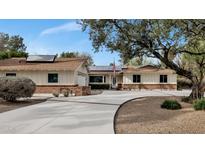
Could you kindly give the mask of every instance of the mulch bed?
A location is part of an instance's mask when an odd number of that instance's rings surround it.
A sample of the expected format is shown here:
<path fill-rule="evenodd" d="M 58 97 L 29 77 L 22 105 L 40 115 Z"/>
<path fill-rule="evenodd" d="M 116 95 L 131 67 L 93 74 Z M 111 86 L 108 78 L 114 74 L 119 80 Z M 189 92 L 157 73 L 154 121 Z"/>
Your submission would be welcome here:
<path fill-rule="evenodd" d="M 192 104 L 181 102 L 181 97 L 169 97 L 148 97 L 134 100 L 126 103 L 121 106 L 118 110 L 116 114 L 114 124 L 115 122 L 115 132 L 118 133 L 144 133 L 142 134 L 153 133 L 151 134 L 161 133 L 165 134 L 170 133 L 182 134 L 189 133 L 205 133 L 205 111 L 195 111 L 192 106 Z M 161 109 L 160 106 L 165 99 L 174 99 L 179 101 L 182 106 L 182 110 L 173 110 Z"/>
<path fill-rule="evenodd" d="M 46 101 L 48 99 L 28 99 L 15 102 L 7 102 L 1 99 L 0 100 L 0 113 L 12 110 L 23 107 L 36 104 L 41 103 Z"/>

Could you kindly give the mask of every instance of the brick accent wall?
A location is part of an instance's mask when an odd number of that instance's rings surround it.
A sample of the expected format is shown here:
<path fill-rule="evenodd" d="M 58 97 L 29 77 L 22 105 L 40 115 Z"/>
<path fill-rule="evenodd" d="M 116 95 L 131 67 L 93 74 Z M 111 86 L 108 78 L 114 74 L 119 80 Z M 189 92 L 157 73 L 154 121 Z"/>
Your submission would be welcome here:
<path fill-rule="evenodd" d="M 61 91 L 66 90 L 70 90 L 74 93 L 75 93 L 76 96 L 82 96 L 89 95 L 91 94 L 91 90 L 90 86 L 86 86 L 70 85 L 38 85 L 37 84 L 35 93 L 53 93 L 55 91 L 63 92 Z"/>
<path fill-rule="evenodd" d="M 177 85 L 175 84 L 122 84 L 121 89 L 124 90 L 139 89 L 139 90 L 142 89 L 146 89 L 150 90 L 157 89 L 164 89 L 175 90 L 177 89 Z"/>

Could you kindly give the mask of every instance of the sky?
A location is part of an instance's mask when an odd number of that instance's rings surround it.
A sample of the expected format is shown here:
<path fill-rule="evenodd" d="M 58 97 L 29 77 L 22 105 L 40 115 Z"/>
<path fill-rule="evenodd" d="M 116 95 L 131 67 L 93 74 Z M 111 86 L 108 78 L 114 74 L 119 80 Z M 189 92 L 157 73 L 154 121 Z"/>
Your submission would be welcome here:
<path fill-rule="evenodd" d="M 24 38 L 24 42 L 27 47 L 27 52 L 30 54 L 59 54 L 64 51 L 73 51 L 86 52 L 92 55 L 95 65 L 108 65 L 115 60 L 117 65 L 119 60 L 120 59 L 118 53 L 113 53 L 106 51 L 95 53 L 94 52 L 91 41 L 89 40 L 89 36 L 87 32 L 82 32 L 80 25 L 76 24 L 76 20 L 62 20 L 58 19 L 46 20 L 43 19 L 39 20 L 23 20 L 17 19 L 19 20 L 0 20 L 0 32 L 8 33 L 10 35 L 19 35 Z"/>

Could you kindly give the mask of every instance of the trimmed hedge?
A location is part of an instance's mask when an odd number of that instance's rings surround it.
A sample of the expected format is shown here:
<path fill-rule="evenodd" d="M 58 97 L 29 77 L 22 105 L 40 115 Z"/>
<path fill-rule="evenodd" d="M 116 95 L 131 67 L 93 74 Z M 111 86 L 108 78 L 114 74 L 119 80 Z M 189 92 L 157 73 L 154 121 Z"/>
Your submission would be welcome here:
<path fill-rule="evenodd" d="M 193 106 L 195 110 L 205 110 L 205 98 L 202 99 L 198 100 L 196 100 L 193 105 Z"/>
<path fill-rule="evenodd" d="M 179 105 L 178 101 L 174 100 L 166 100 L 161 104 L 161 108 L 163 108 L 173 110 L 181 109 L 182 108 L 180 104 Z"/>
<path fill-rule="evenodd" d="M 110 87 L 110 85 L 108 84 L 91 84 L 88 86 L 91 86 L 91 89 L 109 89 Z"/>
<path fill-rule="evenodd" d="M 22 77 L 0 77 L 0 97 L 7 101 L 13 102 L 16 101 L 17 98 L 29 97 L 33 97 L 32 96 L 35 91 L 36 87 L 36 85 L 31 79 Z"/>

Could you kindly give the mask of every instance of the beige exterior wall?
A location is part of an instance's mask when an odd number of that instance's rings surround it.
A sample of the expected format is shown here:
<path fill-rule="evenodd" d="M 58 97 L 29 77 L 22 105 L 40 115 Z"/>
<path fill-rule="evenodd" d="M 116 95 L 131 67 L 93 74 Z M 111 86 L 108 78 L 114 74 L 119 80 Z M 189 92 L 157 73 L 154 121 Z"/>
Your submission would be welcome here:
<path fill-rule="evenodd" d="M 75 78 L 74 76 L 74 72 L 68 71 L 28 71 L 24 72 L 26 71 L 21 71 L 17 72 L 13 71 L 14 72 L 0 72 L 0 76 L 6 76 L 6 73 L 16 73 L 17 77 L 26 77 L 31 79 L 38 85 L 75 85 L 74 78 Z M 48 83 L 48 73 L 58 73 L 58 83 Z"/>
<path fill-rule="evenodd" d="M 4 74 L 4 72 L 0 72 L 0 77 L 6 76 Z"/>
<path fill-rule="evenodd" d="M 116 77 L 117 84 L 122 84 L 123 82 L 123 77 L 124 76 L 120 75 Z"/>
<path fill-rule="evenodd" d="M 80 66 L 79 67 L 76 71 L 80 72 L 84 74 L 88 74 L 88 70 L 87 70 L 86 66 L 84 66 L 83 64 Z"/>
<path fill-rule="evenodd" d="M 141 84 L 162 84 L 164 83 L 160 83 L 160 75 L 168 75 L 168 82 L 163 84 L 176 84 L 177 82 L 177 75 L 175 74 L 165 74 L 151 73 L 147 74 L 149 73 L 145 74 L 136 74 L 137 75 L 141 75 Z M 133 83 L 133 76 L 134 74 L 123 74 L 123 84 L 139 84 L 137 83 Z"/>
<path fill-rule="evenodd" d="M 89 83 L 88 78 L 88 71 L 85 65 L 81 64 L 83 65 L 79 66 L 79 69 L 78 67 L 74 73 L 75 80 L 74 78 L 75 85 L 76 84 L 77 84 L 81 86 L 88 86 Z"/>
<path fill-rule="evenodd" d="M 81 86 L 87 86 L 88 84 L 88 72 L 85 66 L 84 65 L 80 65 L 79 68 L 76 69 L 76 71 L 16 71 L 10 72 L 12 71 L 4 72 L 0 72 L 0 76 L 6 76 L 6 73 L 16 73 L 17 77 L 26 77 L 31 79 L 38 85 L 79 85 L 77 84 L 81 83 Z M 58 73 L 58 83 L 48 83 L 48 73 Z M 86 84 L 82 85 L 83 82 L 80 82 L 81 79 L 85 79 L 85 83 Z"/>

